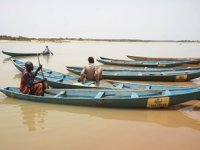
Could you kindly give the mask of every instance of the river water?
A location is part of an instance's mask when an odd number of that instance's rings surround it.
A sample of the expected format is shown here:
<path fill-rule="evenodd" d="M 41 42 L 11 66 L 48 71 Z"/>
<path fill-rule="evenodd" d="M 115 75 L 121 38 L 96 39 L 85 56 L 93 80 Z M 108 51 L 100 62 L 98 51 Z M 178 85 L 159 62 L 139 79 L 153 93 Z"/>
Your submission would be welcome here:
<path fill-rule="evenodd" d="M 69 149 L 78 150 L 86 150 L 90 149 L 101 150 L 113 149 L 118 150 L 135 150 L 139 149 L 148 150 L 187 150 L 191 149 L 196 150 L 200 148 L 200 101 L 195 100 L 173 107 L 166 109 L 153 110 L 145 109 L 117 109 L 60 105 L 40 103 L 18 100 L 8 97 L 0 93 L 0 150 L 11 150 L 15 149 L 24 150 L 42 150 L 47 149 L 52 150 L 56 149 L 63 150 Z M 40 60 L 43 67 L 64 73 L 67 73 L 65 66 L 70 65 L 82 66 L 87 63 L 87 59 L 90 55 L 97 59 L 100 56 L 124 59 L 128 59 L 125 55 L 133 55 L 155 57 L 200 57 L 200 43 L 160 43 L 152 42 L 148 43 L 136 42 L 80 42 L 70 41 L 61 43 L 45 42 L 22 42 L 0 41 L 0 50 L 16 52 L 41 52 L 47 44 L 54 55 L 52 56 L 40 56 Z M 21 73 L 16 69 L 10 60 L 10 57 L 0 53 L 0 86 L 19 86 Z M 30 60 L 36 65 L 38 65 L 37 57 L 18 57 L 16 58 L 25 61 Z M 200 77 L 187 83 L 164 83 L 167 84 L 200 84 Z"/>

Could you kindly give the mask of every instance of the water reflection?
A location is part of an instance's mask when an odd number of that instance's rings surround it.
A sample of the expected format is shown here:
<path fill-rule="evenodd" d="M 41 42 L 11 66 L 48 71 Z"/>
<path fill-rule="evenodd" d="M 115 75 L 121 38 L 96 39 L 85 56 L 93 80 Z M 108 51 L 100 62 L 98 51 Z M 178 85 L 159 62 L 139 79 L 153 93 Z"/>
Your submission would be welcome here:
<path fill-rule="evenodd" d="M 23 123 L 27 126 L 29 131 L 35 131 L 37 128 L 37 126 L 41 127 L 42 129 L 44 128 L 44 124 L 47 113 L 45 109 L 42 107 L 33 107 L 29 105 L 30 106 L 24 105 L 17 105 L 20 107 L 23 120 Z"/>
<path fill-rule="evenodd" d="M 169 109 L 150 110 L 144 109 L 117 109 L 109 108 L 87 107 L 77 106 L 61 105 L 41 103 L 29 102 L 20 100 L 16 100 L 11 98 L 5 98 L 5 100 L 4 101 L 0 101 L 0 104 L 16 105 L 20 108 L 22 117 L 23 119 L 23 123 L 27 126 L 29 131 L 34 131 L 38 129 L 36 128 L 40 128 L 44 129 L 45 128 L 44 124 L 47 117 L 48 112 L 53 111 L 61 112 L 72 113 L 80 115 L 88 115 L 92 117 L 97 117 L 105 119 L 108 119 L 121 120 L 139 122 L 152 123 L 156 123 L 165 126 L 173 128 L 177 128 L 184 127 L 191 128 L 196 130 L 200 130 L 200 121 L 185 114 L 191 113 L 199 113 L 199 111 L 193 109 L 191 112 L 191 109 L 187 110 L 186 105 L 178 105 L 178 107 L 172 107 Z M 178 110 L 184 108 L 184 113 Z M 187 106 L 191 107 L 191 105 Z M 68 115 L 70 114 L 65 114 Z"/>
<path fill-rule="evenodd" d="M 43 59 L 45 60 L 47 65 L 49 64 L 49 59 L 50 61 L 51 54 L 49 55 L 42 55 Z"/>

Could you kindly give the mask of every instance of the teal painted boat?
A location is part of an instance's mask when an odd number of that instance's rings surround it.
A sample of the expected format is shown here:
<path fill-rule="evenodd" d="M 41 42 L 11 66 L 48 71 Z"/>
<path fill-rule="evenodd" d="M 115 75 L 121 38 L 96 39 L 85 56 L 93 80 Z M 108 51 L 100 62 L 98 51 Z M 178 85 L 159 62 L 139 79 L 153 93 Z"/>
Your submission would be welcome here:
<path fill-rule="evenodd" d="M 2 49 L 2 53 L 9 56 L 13 57 L 20 56 L 31 56 L 44 55 L 48 55 L 52 53 L 21 53 L 13 52 L 3 51 Z"/>
<path fill-rule="evenodd" d="M 141 89 L 150 90 L 158 90 L 177 89 L 183 89 L 188 88 L 188 85 L 183 86 L 177 85 L 155 84 L 147 84 L 137 83 L 121 82 L 102 80 L 101 80 L 99 84 L 97 84 L 93 81 L 88 81 L 86 80 L 82 82 L 81 83 L 77 82 L 78 78 L 77 76 L 72 76 L 65 74 L 53 71 L 49 69 L 43 68 L 43 70 L 45 78 L 47 78 L 48 85 L 55 88 L 94 88 L 113 89 L 124 89 L 143 90 Z M 22 72 L 25 68 L 25 64 L 24 62 L 19 60 L 11 59 L 13 63 L 18 70 Z M 40 71 L 36 77 L 38 80 L 43 78 Z M 189 86 L 192 87 L 197 87 L 195 86 Z M 34 68 L 37 68 L 35 65 Z"/>
<path fill-rule="evenodd" d="M 143 91 L 121 90 L 116 90 L 84 89 L 63 89 L 59 90 L 57 89 L 53 89 L 45 90 L 44 96 L 37 96 L 33 95 L 23 94 L 19 92 L 19 88 L 11 87 L 6 87 L 4 88 L 0 88 L 0 91 L 6 95 L 14 98 L 31 101 L 41 102 L 72 105 L 91 106 L 108 107 L 131 108 L 163 108 L 174 105 L 179 104 L 191 100 L 198 99 L 200 96 L 200 88 L 191 88 L 179 90 L 167 90 L 147 91 L 141 90 Z"/>
<path fill-rule="evenodd" d="M 189 63 L 191 61 L 146 61 L 132 60 L 128 60 L 116 59 L 112 59 L 103 57 L 99 57 L 102 59 L 97 59 L 98 62 L 108 65 L 112 65 L 127 66 L 145 67 L 155 67 L 160 68 L 173 67 L 178 66 Z"/>
<path fill-rule="evenodd" d="M 151 81 L 173 81 L 178 82 L 189 81 L 196 78 L 200 77 L 200 69 L 196 69 L 198 70 L 190 70 L 184 71 L 186 70 L 175 71 L 171 71 L 159 72 L 161 71 L 155 72 L 143 72 L 117 71 L 107 71 L 103 70 L 102 75 L 104 80 L 105 79 L 122 80 L 134 80 Z M 78 75 L 81 73 L 81 69 L 70 69 L 68 68 L 67 70 L 73 73 Z"/>
<path fill-rule="evenodd" d="M 191 61 L 187 63 L 193 64 L 197 64 L 200 63 L 200 58 L 168 58 L 154 57 L 149 57 L 135 56 L 127 55 L 128 58 L 134 60 L 140 60 L 155 61 Z"/>
<path fill-rule="evenodd" d="M 87 81 L 87 80 L 83 82 L 79 83 L 78 81 L 78 77 L 65 74 L 50 70 L 50 69 L 43 68 L 44 77 L 47 78 L 48 85 L 55 88 L 94 88 L 96 87 L 95 82 L 91 81 Z M 25 63 L 22 61 L 14 59 L 11 59 L 11 60 L 17 69 L 21 72 L 23 72 L 25 68 Z M 36 77 L 37 80 L 44 79 L 40 71 Z M 37 70 L 37 66 L 34 66 L 34 72 L 36 67 Z M 106 88 L 107 87 L 103 87 L 102 88 Z M 97 88 L 101 88 L 101 87 L 99 87 Z"/>
<path fill-rule="evenodd" d="M 141 67 L 111 67 L 99 66 L 101 67 L 103 71 L 123 71 L 138 72 L 158 72 L 173 71 L 181 71 L 196 70 L 200 69 L 200 67 L 177 67 L 173 68 L 175 67 L 171 68 L 173 67 L 169 68 L 157 68 Z M 80 66 L 66 66 L 66 69 L 70 69 L 81 70 L 84 68 Z"/>

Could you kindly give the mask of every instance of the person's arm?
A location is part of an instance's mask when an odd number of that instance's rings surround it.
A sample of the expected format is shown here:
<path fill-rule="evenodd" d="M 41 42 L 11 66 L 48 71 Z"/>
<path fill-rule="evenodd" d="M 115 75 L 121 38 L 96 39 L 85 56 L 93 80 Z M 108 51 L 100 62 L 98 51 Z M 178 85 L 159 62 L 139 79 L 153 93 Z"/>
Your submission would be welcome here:
<path fill-rule="evenodd" d="M 33 84 L 34 85 L 38 83 L 42 83 L 48 80 L 45 78 L 37 81 L 34 81 Z"/>
<path fill-rule="evenodd" d="M 94 74 L 96 82 L 99 82 L 102 78 L 102 69 L 100 67 L 96 66 L 95 69 L 95 74 Z"/>
<path fill-rule="evenodd" d="M 48 80 L 45 78 L 41 80 L 35 81 L 32 79 L 31 78 L 29 74 L 28 73 L 24 75 L 25 81 L 27 85 L 29 88 L 38 83 L 42 83 L 43 82 Z"/>
<path fill-rule="evenodd" d="M 78 79 L 78 83 L 79 82 L 83 81 L 86 76 L 86 68 L 85 66 L 82 70 Z"/>
<path fill-rule="evenodd" d="M 46 78 L 36 81 L 34 81 L 33 84 L 41 83 L 45 81 L 47 81 L 47 79 Z M 35 76 L 37 76 L 38 71 L 42 70 L 42 65 L 40 65 L 37 69 L 34 75 L 34 80 L 35 78 Z"/>
<path fill-rule="evenodd" d="M 35 73 L 34 72 L 34 77 L 37 76 L 38 70 L 39 72 L 42 68 L 42 65 L 40 65 L 37 69 Z"/>

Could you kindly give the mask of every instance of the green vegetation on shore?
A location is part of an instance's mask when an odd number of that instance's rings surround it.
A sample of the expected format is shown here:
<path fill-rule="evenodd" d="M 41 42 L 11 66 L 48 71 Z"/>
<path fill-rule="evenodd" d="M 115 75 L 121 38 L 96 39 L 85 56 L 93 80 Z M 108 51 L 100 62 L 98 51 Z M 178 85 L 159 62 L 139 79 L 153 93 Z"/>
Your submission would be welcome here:
<path fill-rule="evenodd" d="M 200 40 L 148 40 L 132 39 L 101 39 L 85 38 L 33 38 L 25 37 L 21 36 L 15 37 L 4 35 L 0 35 L 0 40 L 4 40 L 19 41 L 30 41 L 34 40 L 42 42 L 63 42 L 67 40 L 68 41 L 99 41 L 116 42 L 200 42 Z"/>

